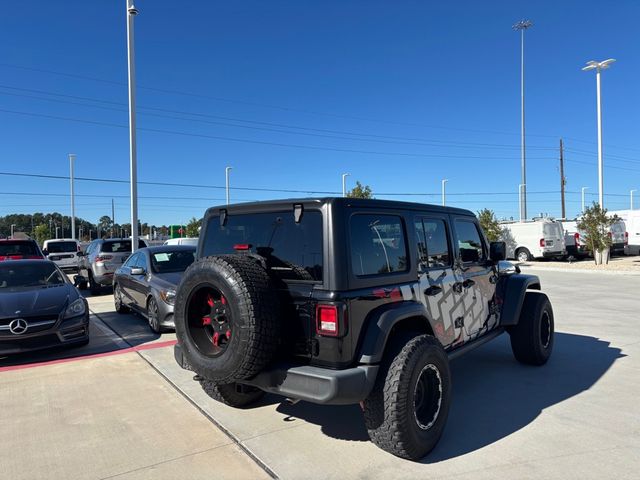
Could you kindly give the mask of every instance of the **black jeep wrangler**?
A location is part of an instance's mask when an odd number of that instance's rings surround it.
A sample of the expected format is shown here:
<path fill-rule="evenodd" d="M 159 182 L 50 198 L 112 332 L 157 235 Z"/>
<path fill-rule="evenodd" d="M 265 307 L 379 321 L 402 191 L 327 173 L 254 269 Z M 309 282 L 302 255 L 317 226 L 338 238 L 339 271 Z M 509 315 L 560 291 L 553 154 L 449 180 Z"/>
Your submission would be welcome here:
<path fill-rule="evenodd" d="M 443 432 L 451 400 L 451 379 L 449 361 L 507 331 L 516 360 L 538 366 L 547 362 L 553 348 L 554 326 L 552 307 L 536 276 L 524 275 L 504 261 L 504 242 L 488 243 L 472 211 L 404 202 L 340 198 L 272 201 L 210 208 L 205 215 L 195 263 L 187 269 L 179 286 L 175 303 L 176 344 L 174 357 L 181 366 L 195 372 L 205 391 L 215 399 L 235 407 L 245 407 L 268 392 L 321 404 L 360 404 L 371 440 L 381 448 L 400 457 L 417 460 L 433 449 Z"/>

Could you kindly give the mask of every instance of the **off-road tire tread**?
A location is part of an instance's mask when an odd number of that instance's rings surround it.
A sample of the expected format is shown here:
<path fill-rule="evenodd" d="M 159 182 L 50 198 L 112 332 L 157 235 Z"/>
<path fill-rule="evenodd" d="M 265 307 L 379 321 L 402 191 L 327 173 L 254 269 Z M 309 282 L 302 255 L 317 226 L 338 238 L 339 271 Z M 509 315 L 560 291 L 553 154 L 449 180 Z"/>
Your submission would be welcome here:
<path fill-rule="evenodd" d="M 419 335 L 408 341 L 398 353 L 398 346 L 385 354 L 387 366 L 383 364 L 376 381 L 376 385 L 370 395 L 364 402 L 364 412 L 365 424 L 372 442 L 382 449 L 399 457 L 414 460 L 420 458 L 428 452 L 421 451 L 420 446 L 413 444 L 407 432 L 407 421 L 412 418 L 413 412 L 409 411 L 407 403 L 407 390 L 399 387 L 411 381 L 413 371 L 409 364 L 417 358 L 416 354 L 420 349 L 434 347 L 441 349 L 446 360 L 446 355 L 440 343 L 433 337 L 429 335 Z M 443 405 L 440 414 L 447 416 L 449 405 Z M 444 381 L 450 381 L 449 372 L 440 372 L 448 378 Z"/>
<path fill-rule="evenodd" d="M 207 395 L 213 399 L 226 405 L 237 408 L 247 407 L 261 399 L 265 395 L 264 391 L 257 389 L 254 391 L 246 393 L 237 391 L 235 383 L 227 384 L 220 384 L 207 380 L 200 380 L 201 386 Z"/>
<path fill-rule="evenodd" d="M 230 280 L 237 283 L 242 293 L 232 300 L 238 304 L 238 308 L 247 311 L 249 338 L 243 353 L 243 361 L 233 374 L 218 378 L 210 379 L 223 384 L 245 379 L 252 377 L 264 369 L 272 359 L 280 343 L 281 335 L 281 326 L 277 293 L 272 281 L 265 269 L 254 258 L 237 255 L 219 255 L 204 257 L 195 262 L 186 270 L 183 281 L 193 272 L 203 268 L 209 269 L 214 268 L 222 269 Z M 178 295 L 186 295 L 179 288 Z M 196 372 L 206 377 L 205 372 Z M 194 362 L 189 361 L 195 367 Z"/>
<path fill-rule="evenodd" d="M 539 333 L 535 330 L 537 327 L 537 317 L 547 305 L 550 311 L 551 319 L 553 323 L 553 314 L 548 297 L 543 292 L 529 291 L 525 295 L 518 324 L 509 330 L 511 345 L 514 356 L 520 363 L 537 366 L 542 365 L 550 358 L 541 354 L 537 347 L 536 342 L 539 342 Z M 553 331 L 552 333 L 550 348 L 553 348 Z"/>

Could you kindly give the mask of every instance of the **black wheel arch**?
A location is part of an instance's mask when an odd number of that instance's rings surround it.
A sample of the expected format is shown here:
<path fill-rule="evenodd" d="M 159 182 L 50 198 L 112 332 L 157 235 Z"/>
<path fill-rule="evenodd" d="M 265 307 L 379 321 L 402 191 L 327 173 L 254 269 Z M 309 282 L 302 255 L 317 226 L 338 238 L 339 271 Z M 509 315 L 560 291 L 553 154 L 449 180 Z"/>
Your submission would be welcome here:
<path fill-rule="evenodd" d="M 497 300 L 502 303 L 500 318 L 500 326 L 507 327 L 517 325 L 519 320 L 521 311 L 527 289 L 541 291 L 541 284 L 539 279 L 536 275 L 517 274 L 513 274 L 500 278 L 496 292 Z"/>
<path fill-rule="evenodd" d="M 361 346 L 358 353 L 359 363 L 368 364 L 375 364 L 381 361 L 391 338 L 398 332 L 411 331 L 422 334 L 434 335 L 432 326 L 427 309 L 424 305 L 418 302 L 404 302 L 385 305 L 384 309 L 378 309 L 371 314 L 365 325 L 366 330 L 362 336 Z"/>

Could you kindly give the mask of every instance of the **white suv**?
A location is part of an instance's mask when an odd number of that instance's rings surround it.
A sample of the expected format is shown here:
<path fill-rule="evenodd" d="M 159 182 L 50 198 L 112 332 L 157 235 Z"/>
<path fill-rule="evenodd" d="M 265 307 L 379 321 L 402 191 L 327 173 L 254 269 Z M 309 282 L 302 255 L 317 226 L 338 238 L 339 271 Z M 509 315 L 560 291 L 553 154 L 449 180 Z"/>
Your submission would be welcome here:
<path fill-rule="evenodd" d="M 77 254 L 80 250 L 80 245 L 78 241 L 74 239 L 51 239 L 44 242 L 42 251 L 46 258 L 52 261 L 62 269 L 67 269 L 78 270 L 78 259 Z"/>

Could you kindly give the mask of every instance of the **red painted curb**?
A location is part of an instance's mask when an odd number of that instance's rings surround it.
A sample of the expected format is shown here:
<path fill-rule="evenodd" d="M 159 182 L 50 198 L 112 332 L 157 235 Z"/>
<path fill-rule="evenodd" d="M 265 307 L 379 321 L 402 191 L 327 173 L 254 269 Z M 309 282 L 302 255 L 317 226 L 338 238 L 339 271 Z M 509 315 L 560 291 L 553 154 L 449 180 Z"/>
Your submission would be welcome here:
<path fill-rule="evenodd" d="M 169 340 L 169 341 L 146 344 L 136 346 L 112 351 L 67 358 L 59 359 L 48 361 L 0 367 L 0 372 L 25 369 L 56 364 L 65 363 L 89 359 L 123 354 L 140 351 L 167 347 L 175 345 L 178 341 L 174 340 Z"/>

